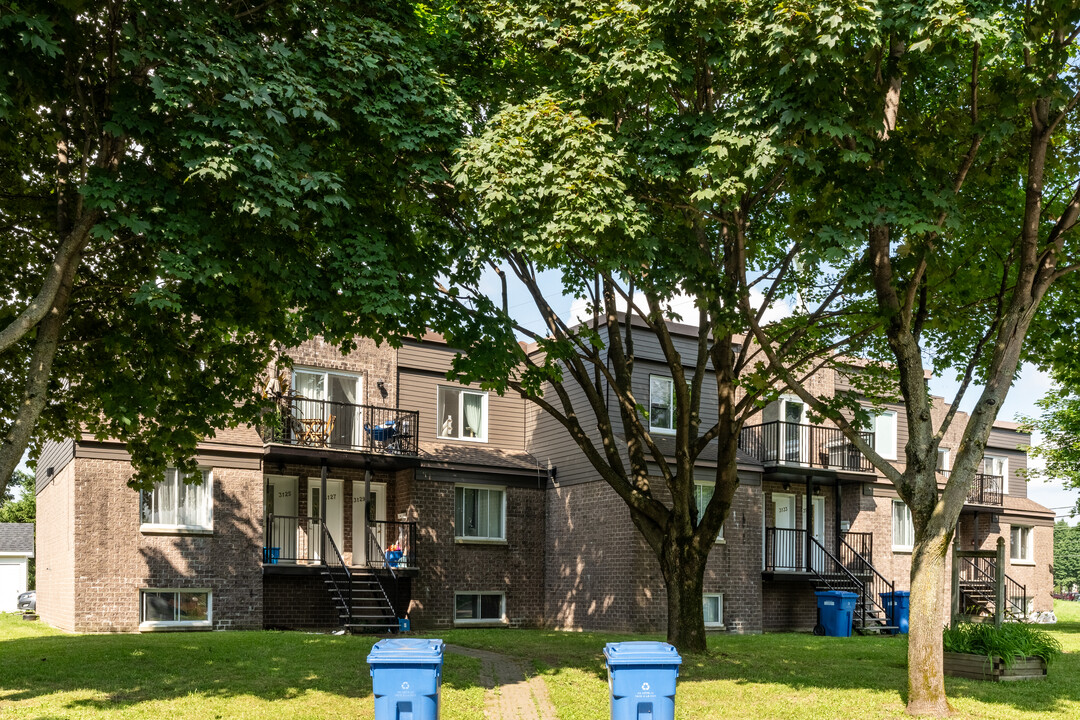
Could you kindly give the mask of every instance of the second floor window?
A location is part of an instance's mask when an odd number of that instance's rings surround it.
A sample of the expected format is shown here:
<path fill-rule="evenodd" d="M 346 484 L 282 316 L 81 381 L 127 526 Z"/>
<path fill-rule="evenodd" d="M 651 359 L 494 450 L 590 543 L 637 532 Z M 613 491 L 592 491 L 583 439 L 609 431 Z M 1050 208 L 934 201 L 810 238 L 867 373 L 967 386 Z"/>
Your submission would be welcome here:
<path fill-rule="evenodd" d="M 904 502 L 899 500 L 894 500 L 892 504 L 893 534 L 892 542 L 894 550 L 901 550 L 908 551 L 913 549 L 914 541 L 914 530 L 910 510 Z"/>
<path fill-rule="evenodd" d="M 488 402 L 487 393 L 439 385 L 437 401 L 437 437 L 442 438 L 487 441 L 487 426 Z"/>
<path fill-rule="evenodd" d="M 884 459 L 893 460 L 897 459 L 897 412 L 892 410 L 883 410 L 885 411 L 872 412 L 874 436 L 874 448 Z"/>
<path fill-rule="evenodd" d="M 650 384 L 649 423 L 650 430 L 675 431 L 675 411 L 674 380 L 669 377 L 649 375 Z"/>
<path fill-rule="evenodd" d="M 455 537 L 463 539 L 488 540 L 505 540 L 505 489 L 496 488 L 457 486 L 455 490 Z"/>
<path fill-rule="evenodd" d="M 185 482 L 185 478 L 175 469 L 171 468 L 166 471 L 165 479 L 155 485 L 152 491 L 140 493 L 140 503 L 141 521 L 144 529 L 212 530 L 212 478 L 210 469 L 202 470 L 200 478 L 192 482 Z"/>
<path fill-rule="evenodd" d="M 1008 460 L 1005 456 L 984 455 L 979 472 L 988 475 L 995 476 L 1001 478 L 1000 484 L 1003 494 L 1008 493 Z"/>

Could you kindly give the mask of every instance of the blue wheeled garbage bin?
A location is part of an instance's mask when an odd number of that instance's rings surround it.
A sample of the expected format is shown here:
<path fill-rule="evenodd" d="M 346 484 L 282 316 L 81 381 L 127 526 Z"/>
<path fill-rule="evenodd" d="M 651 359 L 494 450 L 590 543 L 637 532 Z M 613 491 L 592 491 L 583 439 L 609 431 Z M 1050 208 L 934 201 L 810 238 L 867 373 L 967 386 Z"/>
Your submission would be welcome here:
<path fill-rule="evenodd" d="M 815 592 L 821 625 L 826 636 L 839 637 L 850 637 L 852 629 L 854 610 L 858 595 L 854 593 L 841 591 L 821 591 Z"/>
<path fill-rule="evenodd" d="M 882 603 L 888 617 L 890 625 L 898 628 L 890 631 L 893 635 L 899 633 L 904 634 L 908 633 L 909 623 L 910 591 L 895 591 L 893 592 L 881 593 Z"/>
<path fill-rule="evenodd" d="M 611 699 L 611 720 L 674 720 L 674 699 L 676 688 L 676 680 L 682 660 L 673 646 L 664 642 L 648 641 L 634 641 L 606 644 L 604 651 L 609 673 L 609 684 Z"/>
<path fill-rule="evenodd" d="M 443 641 L 438 639 L 395 638 L 378 641 L 373 647 L 367 658 L 370 668 L 375 698 L 375 720 L 438 720 L 440 716 L 440 699 L 441 671 L 443 660 Z"/>

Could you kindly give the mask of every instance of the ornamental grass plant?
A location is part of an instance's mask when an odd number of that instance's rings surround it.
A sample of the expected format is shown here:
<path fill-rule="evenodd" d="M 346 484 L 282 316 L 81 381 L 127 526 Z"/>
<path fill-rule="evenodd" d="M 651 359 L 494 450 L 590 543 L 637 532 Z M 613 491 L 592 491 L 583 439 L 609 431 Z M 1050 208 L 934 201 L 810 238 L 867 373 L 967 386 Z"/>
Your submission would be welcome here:
<path fill-rule="evenodd" d="M 1007 667 L 1011 667 L 1017 659 L 1028 657 L 1039 657 L 1048 665 L 1063 653 L 1062 644 L 1048 632 L 1036 626 L 1020 623 L 1005 623 L 999 626 L 989 623 L 958 623 L 951 627 L 946 627 L 943 632 L 944 651 L 949 652 L 1001 657 Z"/>

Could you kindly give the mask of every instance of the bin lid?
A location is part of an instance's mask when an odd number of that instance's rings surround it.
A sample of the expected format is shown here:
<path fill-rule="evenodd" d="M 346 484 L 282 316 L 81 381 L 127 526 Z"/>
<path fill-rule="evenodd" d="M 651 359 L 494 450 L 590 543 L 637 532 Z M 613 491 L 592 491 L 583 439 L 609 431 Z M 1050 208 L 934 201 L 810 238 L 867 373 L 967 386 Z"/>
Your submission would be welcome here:
<path fill-rule="evenodd" d="M 441 664 L 443 660 L 443 639 L 397 638 L 391 638 L 379 641 L 373 647 L 367 658 L 369 664 L 420 663 L 436 663 Z"/>
<path fill-rule="evenodd" d="M 815 594 L 818 597 L 848 598 L 858 597 L 857 593 L 842 591 L 816 591 Z"/>
<path fill-rule="evenodd" d="M 675 647 L 667 643 L 658 641 L 628 641 L 617 643 L 609 643 L 605 646 L 604 653 L 609 665 L 661 664 L 680 665 L 682 660 Z"/>

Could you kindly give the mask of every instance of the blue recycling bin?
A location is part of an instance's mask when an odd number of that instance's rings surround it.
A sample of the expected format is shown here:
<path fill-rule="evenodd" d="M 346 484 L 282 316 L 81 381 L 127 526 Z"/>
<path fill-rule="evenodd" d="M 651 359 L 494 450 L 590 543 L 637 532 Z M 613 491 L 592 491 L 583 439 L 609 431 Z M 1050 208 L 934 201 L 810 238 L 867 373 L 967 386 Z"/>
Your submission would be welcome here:
<path fill-rule="evenodd" d="M 674 700 L 676 689 L 676 680 L 682 660 L 673 646 L 664 642 L 648 641 L 607 643 L 604 652 L 609 673 L 609 686 L 611 698 L 611 720 L 674 720 Z"/>
<path fill-rule="evenodd" d="M 854 593 L 841 591 L 820 591 L 815 593 L 819 612 L 820 624 L 824 629 L 824 635 L 834 637 L 851 637 L 854 610 L 858 595 Z"/>
<path fill-rule="evenodd" d="M 440 716 L 440 701 L 441 671 L 443 660 L 443 641 L 439 639 L 393 638 L 379 641 L 373 647 L 367 658 L 370 668 L 375 698 L 375 720 L 438 720 Z"/>
<path fill-rule="evenodd" d="M 895 591 L 893 592 L 881 593 L 882 604 L 889 619 L 889 624 L 898 628 L 890 631 L 893 635 L 899 633 L 904 634 L 908 633 L 909 623 L 910 591 Z"/>

